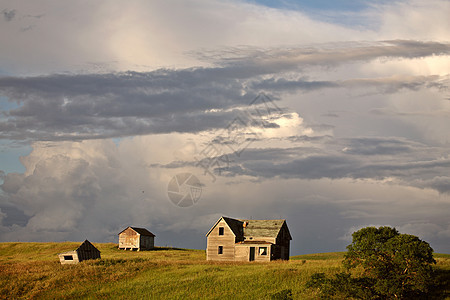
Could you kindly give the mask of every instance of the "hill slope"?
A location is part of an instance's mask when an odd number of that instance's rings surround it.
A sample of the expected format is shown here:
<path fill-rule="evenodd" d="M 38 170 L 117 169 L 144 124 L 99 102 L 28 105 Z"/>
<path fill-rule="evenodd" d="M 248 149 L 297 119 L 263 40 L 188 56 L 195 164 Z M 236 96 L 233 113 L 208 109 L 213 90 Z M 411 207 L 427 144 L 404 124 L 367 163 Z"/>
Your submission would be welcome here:
<path fill-rule="evenodd" d="M 82 297 L 99 298 L 123 298 L 131 296 L 139 298 L 200 299 L 215 299 L 219 298 L 256 299 L 267 298 L 276 293 L 288 289 L 292 291 L 294 298 L 309 299 L 317 298 L 315 291 L 306 289 L 305 284 L 312 273 L 319 272 L 331 274 L 341 271 L 340 263 L 344 253 L 328 253 L 297 256 L 286 262 L 279 261 L 267 263 L 228 263 L 206 262 L 205 251 L 168 248 L 158 248 L 153 251 L 134 252 L 118 250 L 116 244 L 94 244 L 101 252 L 102 260 L 86 261 L 76 265 L 61 265 L 56 254 L 75 249 L 80 243 L 65 242 L 67 243 L 0 243 L 0 298 L 6 299 L 17 298 L 78 298 Z M 447 278 L 450 271 L 450 255 L 436 255 L 438 262 L 437 268 L 446 274 Z"/>

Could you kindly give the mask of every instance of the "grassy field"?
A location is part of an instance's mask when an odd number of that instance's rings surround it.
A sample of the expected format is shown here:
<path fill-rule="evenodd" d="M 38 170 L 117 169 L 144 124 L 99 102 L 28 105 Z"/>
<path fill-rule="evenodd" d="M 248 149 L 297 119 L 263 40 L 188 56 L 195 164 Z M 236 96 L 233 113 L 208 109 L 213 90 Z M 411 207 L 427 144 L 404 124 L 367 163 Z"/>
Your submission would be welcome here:
<path fill-rule="evenodd" d="M 273 294 L 288 289 L 292 291 L 294 299 L 317 299 L 316 291 L 305 288 L 305 283 L 314 272 L 324 272 L 330 275 L 341 271 L 341 261 L 344 253 L 327 253 L 296 256 L 287 262 L 278 261 L 267 263 L 228 263 L 206 262 L 205 251 L 168 248 L 158 248 L 153 251 L 134 252 L 118 250 L 116 244 L 94 244 L 101 252 L 102 260 L 86 261 L 76 265 L 61 265 L 56 254 L 75 249 L 80 243 L 65 242 L 67 243 L 0 243 L 0 299 L 35 298 L 79 298 L 102 299 L 118 298 L 157 299 L 269 299 Z M 439 272 L 441 285 L 437 293 L 441 299 L 450 295 L 450 254 L 435 255 L 437 262 L 436 268 Z"/>

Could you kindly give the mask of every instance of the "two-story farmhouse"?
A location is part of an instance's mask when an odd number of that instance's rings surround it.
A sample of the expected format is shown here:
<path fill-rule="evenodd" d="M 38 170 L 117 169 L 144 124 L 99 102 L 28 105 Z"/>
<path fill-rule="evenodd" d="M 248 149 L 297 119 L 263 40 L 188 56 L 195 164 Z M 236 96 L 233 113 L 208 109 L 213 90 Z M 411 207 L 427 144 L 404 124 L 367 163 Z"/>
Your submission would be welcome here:
<path fill-rule="evenodd" d="M 210 230 L 206 235 L 207 239 L 207 260 L 228 261 L 267 261 L 279 259 L 289 260 L 289 253 L 291 236 L 285 220 L 239 220 L 226 217 L 221 217 Z"/>

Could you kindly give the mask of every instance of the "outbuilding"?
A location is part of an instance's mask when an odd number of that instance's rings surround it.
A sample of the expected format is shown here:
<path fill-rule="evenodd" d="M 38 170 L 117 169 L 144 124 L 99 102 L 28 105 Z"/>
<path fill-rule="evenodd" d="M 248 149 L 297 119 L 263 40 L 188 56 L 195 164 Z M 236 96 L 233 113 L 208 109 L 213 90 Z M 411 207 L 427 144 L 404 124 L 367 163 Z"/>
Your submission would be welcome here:
<path fill-rule="evenodd" d="M 119 244 L 118 248 L 126 250 L 138 250 L 136 251 L 145 250 L 150 250 L 154 248 L 154 241 L 155 235 L 146 229 L 144 228 L 132 227 L 130 226 L 125 229 L 119 233 Z"/>
<path fill-rule="evenodd" d="M 100 251 L 91 243 L 87 240 L 85 240 L 78 248 L 72 251 L 70 251 L 58 254 L 60 261 L 61 264 L 75 264 L 80 262 L 84 260 L 95 259 L 99 259 L 101 258 Z"/>

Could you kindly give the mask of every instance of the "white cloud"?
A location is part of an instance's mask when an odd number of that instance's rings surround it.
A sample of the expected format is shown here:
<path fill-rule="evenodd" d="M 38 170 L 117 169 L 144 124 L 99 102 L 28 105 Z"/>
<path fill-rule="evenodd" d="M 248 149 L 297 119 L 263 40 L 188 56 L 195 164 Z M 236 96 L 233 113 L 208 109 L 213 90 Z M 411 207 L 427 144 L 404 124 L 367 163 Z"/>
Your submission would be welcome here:
<path fill-rule="evenodd" d="M 33 144 L 33 151 L 20 159 L 27 171 L 2 175 L 0 202 L 1 240 L 70 240 L 89 238 L 98 241 L 115 241 L 120 230 L 129 225 L 144 226 L 157 233 L 157 244 L 185 247 L 203 247 L 205 233 L 222 214 L 240 218 L 287 218 L 294 238 L 293 253 L 342 250 L 348 240 L 349 233 L 368 224 L 388 224 L 419 235 L 443 251 L 448 251 L 448 188 L 449 152 L 448 83 L 450 30 L 447 24 L 448 1 L 399 1 L 383 4 L 373 4 L 357 16 L 345 12 L 348 18 L 368 20 L 364 26 L 352 28 L 304 12 L 274 9 L 238 1 L 102 1 L 88 4 L 47 0 L 37 2 L 3 0 L 0 33 L 6 42 L 0 49 L 0 93 L 15 105 L 0 114 L 0 133 L 2 139 Z M 239 157 L 227 150 L 232 162 L 215 181 L 195 164 L 195 157 L 212 141 L 228 149 L 223 134 L 230 123 L 261 90 L 266 91 L 284 111 L 279 117 L 269 116 L 263 126 L 246 127 L 245 135 L 258 137 Z M 195 206 L 184 209 L 174 206 L 167 197 L 166 190 L 171 177 L 181 172 L 194 172 L 203 184 L 202 198 Z"/>
<path fill-rule="evenodd" d="M 0 27 L 1 34 L 7 41 L 0 51 L 0 56 L 5 60 L 1 68 L 10 72 L 42 74 L 53 71 L 62 72 L 73 70 L 149 70 L 161 67 L 185 67 L 202 63 L 192 57 L 186 56 L 186 52 L 203 48 L 216 48 L 226 46 L 251 45 L 261 47 L 318 43 L 354 40 L 407 39 L 417 39 L 441 41 L 449 41 L 449 30 L 446 23 L 447 1 L 410 1 L 381 5 L 374 5 L 365 12 L 371 22 L 380 25 L 373 27 L 356 29 L 315 19 L 300 11 L 279 10 L 237 1 L 212 1 L 208 0 L 176 1 L 130 1 L 125 4 L 119 1 L 105 1 L 86 4 L 79 2 L 62 3 L 52 0 L 36 2 L 4 0 L 3 6 L 16 13 L 14 18 Z"/>

